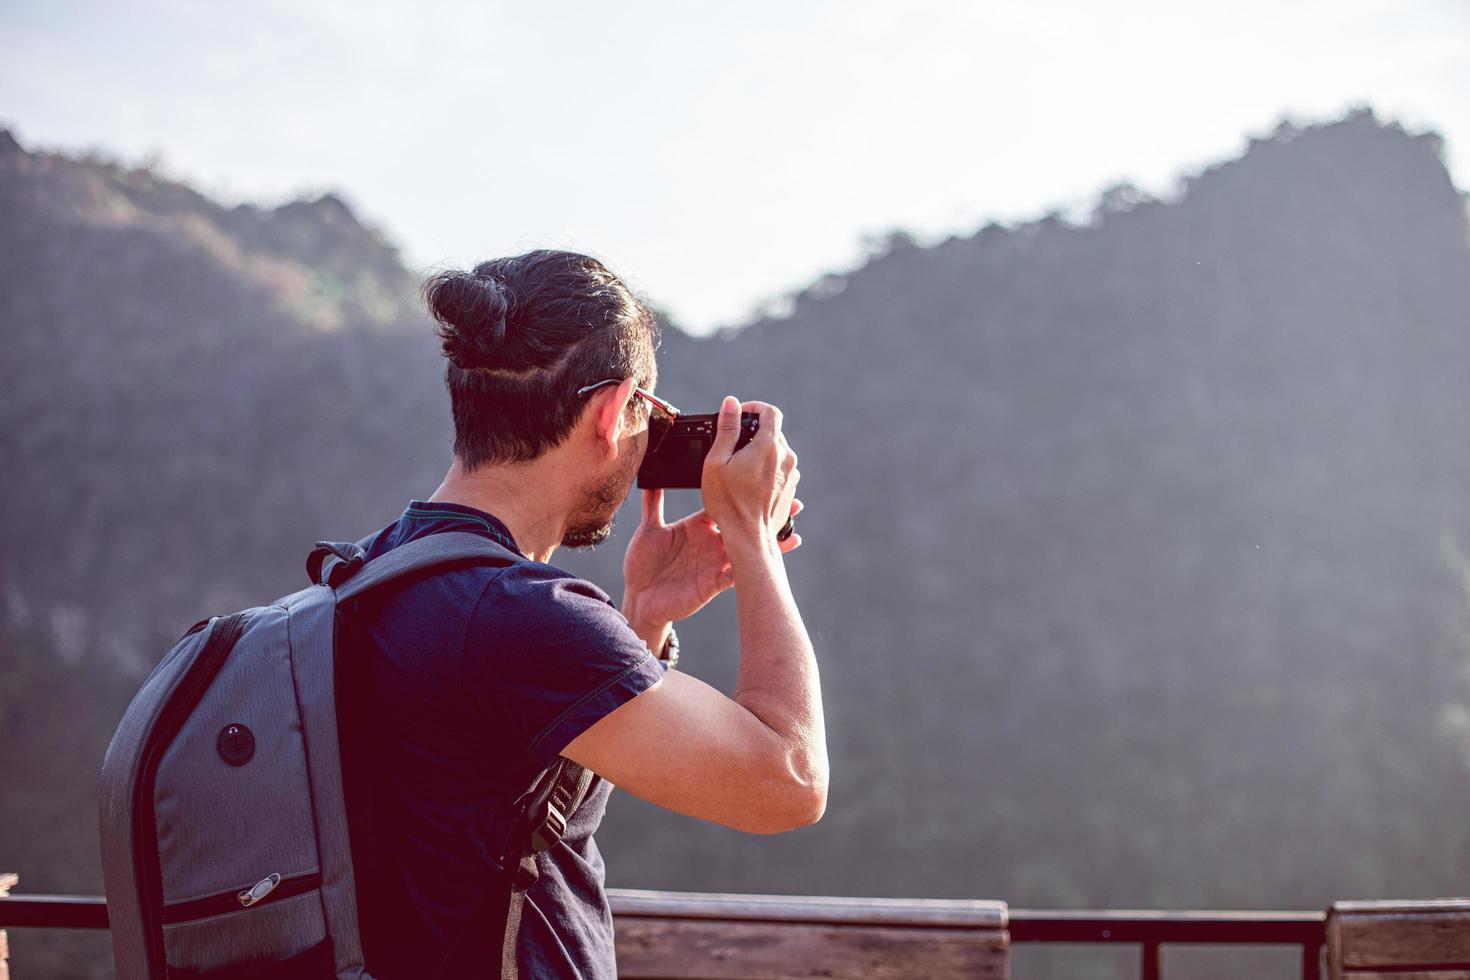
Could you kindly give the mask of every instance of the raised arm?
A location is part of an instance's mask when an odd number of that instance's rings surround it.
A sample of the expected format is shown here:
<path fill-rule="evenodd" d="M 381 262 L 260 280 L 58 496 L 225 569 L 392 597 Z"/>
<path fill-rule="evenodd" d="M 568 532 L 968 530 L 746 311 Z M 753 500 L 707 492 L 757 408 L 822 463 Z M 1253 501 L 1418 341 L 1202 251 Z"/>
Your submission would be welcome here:
<path fill-rule="evenodd" d="M 816 822 L 825 808 L 828 770 L 818 671 L 812 646 L 791 592 L 775 532 L 791 513 L 799 474 L 796 457 L 781 434 L 781 413 L 771 405 L 727 398 L 722 406 L 718 434 L 705 465 L 702 488 L 707 516 L 719 528 L 737 598 L 740 650 L 739 676 L 733 699 L 691 676 L 671 671 L 655 686 L 608 714 L 567 745 L 561 753 L 637 796 L 675 811 L 755 833 L 775 833 Z M 761 429 L 746 449 L 734 453 L 741 408 L 761 412 Z M 661 646 L 666 623 L 633 622 L 640 635 Z"/>

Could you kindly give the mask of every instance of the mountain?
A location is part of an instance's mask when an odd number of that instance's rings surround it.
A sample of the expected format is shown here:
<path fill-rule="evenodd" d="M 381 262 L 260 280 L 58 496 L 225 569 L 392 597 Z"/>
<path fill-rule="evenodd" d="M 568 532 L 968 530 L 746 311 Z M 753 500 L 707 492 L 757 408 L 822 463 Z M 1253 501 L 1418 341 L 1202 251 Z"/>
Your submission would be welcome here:
<path fill-rule="evenodd" d="M 8 133 L 0 138 L 0 313 L 8 353 L 0 372 L 0 450 L 12 464 L 2 489 L 6 518 L 0 578 L 12 605 L 58 610 L 91 623 L 86 636 L 141 664 L 156 656 L 157 642 L 195 609 L 225 608 L 278 586 L 303 541 L 352 530 L 353 522 L 395 504 L 402 492 L 385 486 L 379 471 L 431 471 L 448 445 L 434 359 L 415 300 L 416 279 L 403 268 L 394 249 L 330 195 L 269 210 L 221 207 L 182 185 L 104 161 L 26 153 Z"/>
<path fill-rule="evenodd" d="M 793 315 L 680 348 L 663 365 L 663 389 L 680 405 L 731 390 L 780 402 L 802 463 L 805 549 L 791 561 L 798 596 L 818 638 L 836 743 L 830 818 L 770 861 L 767 843 L 744 846 L 711 829 L 686 854 L 738 853 L 722 877 L 691 869 L 676 885 L 740 889 L 809 883 L 861 893 L 1004 895 L 1017 905 L 1321 907 L 1335 895 L 1454 893 L 1470 844 L 1463 822 L 1443 815 L 1467 811 L 1463 591 L 1455 571 L 1470 543 L 1470 321 L 1470 263 L 1464 201 L 1446 176 L 1439 143 L 1359 113 L 1330 126 L 1279 129 L 1241 156 L 1186 180 L 1176 199 L 1118 206 L 1116 193 L 1082 226 L 1051 218 L 916 249 L 900 238 L 861 269 L 817 283 L 795 299 Z M 852 841 L 866 841 L 883 860 L 852 861 Z"/>
<path fill-rule="evenodd" d="M 1085 223 L 1051 217 L 920 247 L 900 233 L 859 268 L 826 276 L 790 299 L 789 312 L 702 340 L 666 324 L 659 391 L 689 410 L 710 410 L 725 392 L 779 403 L 801 462 L 804 546 L 787 563 L 822 664 L 834 778 L 828 813 L 819 826 L 779 838 L 749 838 L 616 796 L 601 838 L 612 884 L 634 887 L 1003 898 L 1020 907 L 1321 907 L 1333 899 L 1458 894 L 1470 847 L 1470 493 L 1470 227 L 1436 135 L 1413 134 L 1363 111 L 1326 125 L 1280 127 L 1233 159 L 1186 178 L 1168 201 L 1112 187 Z M 0 769 L 33 789 L 0 802 L 0 824 L 27 849 L 0 855 L 31 890 L 97 891 L 91 808 L 100 751 L 138 676 L 191 621 L 300 588 L 311 541 L 365 535 L 436 484 L 449 457 L 448 413 L 429 325 L 394 249 L 333 196 L 269 210 L 223 206 L 145 169 L 29 151 L 0 135 L 0 446 L 6 465 L 0 555 L 5 679 L 0 685 Z M 680 629 L 688 669 L 729 690 L 738 663 L 728 594 Z M 637 510 L 627 509 L 619 537 L 596 553 L 555 558 L 617 593 L 621 549 Z M 682 492 L 670 497 L 671 518 L 698 498 Z"/>

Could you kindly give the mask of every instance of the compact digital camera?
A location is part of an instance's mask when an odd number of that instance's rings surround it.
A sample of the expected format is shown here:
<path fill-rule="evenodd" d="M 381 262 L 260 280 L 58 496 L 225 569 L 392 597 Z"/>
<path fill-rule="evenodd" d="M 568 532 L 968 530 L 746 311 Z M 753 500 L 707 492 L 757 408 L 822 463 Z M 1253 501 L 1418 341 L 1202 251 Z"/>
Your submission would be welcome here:
<path fill-rule="evenodd" d="M 646 454 L 637 475 L 637 486 L 642 489 L 666 488 L 698 489 L 701 484 L 703 463 L 714 441 L 717 429 L 718 413 L 705 414 L 679 414 L 653 451 Z M 759 414 L 743 411 L 741 418 L 741 431 L 736 444 L 737 451 L 749 443 L 759 429 Z"/>

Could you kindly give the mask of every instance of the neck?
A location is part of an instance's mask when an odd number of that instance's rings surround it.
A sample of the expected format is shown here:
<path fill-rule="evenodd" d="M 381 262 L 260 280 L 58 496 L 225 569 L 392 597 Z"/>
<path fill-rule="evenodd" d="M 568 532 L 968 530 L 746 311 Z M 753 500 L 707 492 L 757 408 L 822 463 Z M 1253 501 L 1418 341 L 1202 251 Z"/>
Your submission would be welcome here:
<path fill-rule="evenodd" d="M 554 473 L 548 453 L 530 463 L 487 465 L 466 473 L 457 456 L 440 485 L 428 500 L 466 505 L 492 514 L 504 523 L 522 552 L 535 561 L 548 562 L 567 531 L 568 509 L 563 502 L 566 483 Z"/>

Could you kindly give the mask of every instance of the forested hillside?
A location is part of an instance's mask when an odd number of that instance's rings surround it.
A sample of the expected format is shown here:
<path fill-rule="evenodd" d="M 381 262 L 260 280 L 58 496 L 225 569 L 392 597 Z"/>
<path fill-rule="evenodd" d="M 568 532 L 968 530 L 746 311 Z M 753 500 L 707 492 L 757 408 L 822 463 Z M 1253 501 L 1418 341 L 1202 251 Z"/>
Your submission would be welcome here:
<path fill-rule="evenodd" d="M 1437 136 L 1409 134 L 1362 111 L 1332 125 L 1279 129 L 1236 158 L 1188 178 L 1167 202 L 1114 187 L 1084 224 L 1053 217 L 920 247 L 898 233 L 860 268 L 813 282 L 784 315 L 701 340 L 666 325 L 659 390 L 687 410 L 711 410 L 725 392 L 780 403 L 802 470 L 804 547 L 787 562 L 823 667 L 833 772 L 830 808 L 819 826 L 780 838 L 749 838 L 616 798 L 601 840 L 614 886 L 999 898 L 1018 906 L 1319 908 L 1337 898 L 1463 895 L 1470 850 L 1470 320 L 1470 251 L 1464 199 L 1447 177 Z M 144 169 L 29 151 L 0 133 L 0 592 L 1 870 L 20 870 L 26 890 L 98 892 L 94 784 L 103 746 L 139 676 L 193 620 L 296 590 L 312 540 L 364 536 L 434 488 L 448 460 L 449 418 L 431 331 L 414 293 L 422 270 L 406 271 L 390 244 L 332 196 L 271 209 L 224 207 Z M 737 665 L 731 596 L 680 627 L 687 668 L 729 689 Z M 614 593 L 632 507 L 617 540 L 592 555 L 557 555 Z M 27 935 L 26 946 L 58 961 L 66 952 Z M 669 516 L 698 499 L 676 494 Z"/>

